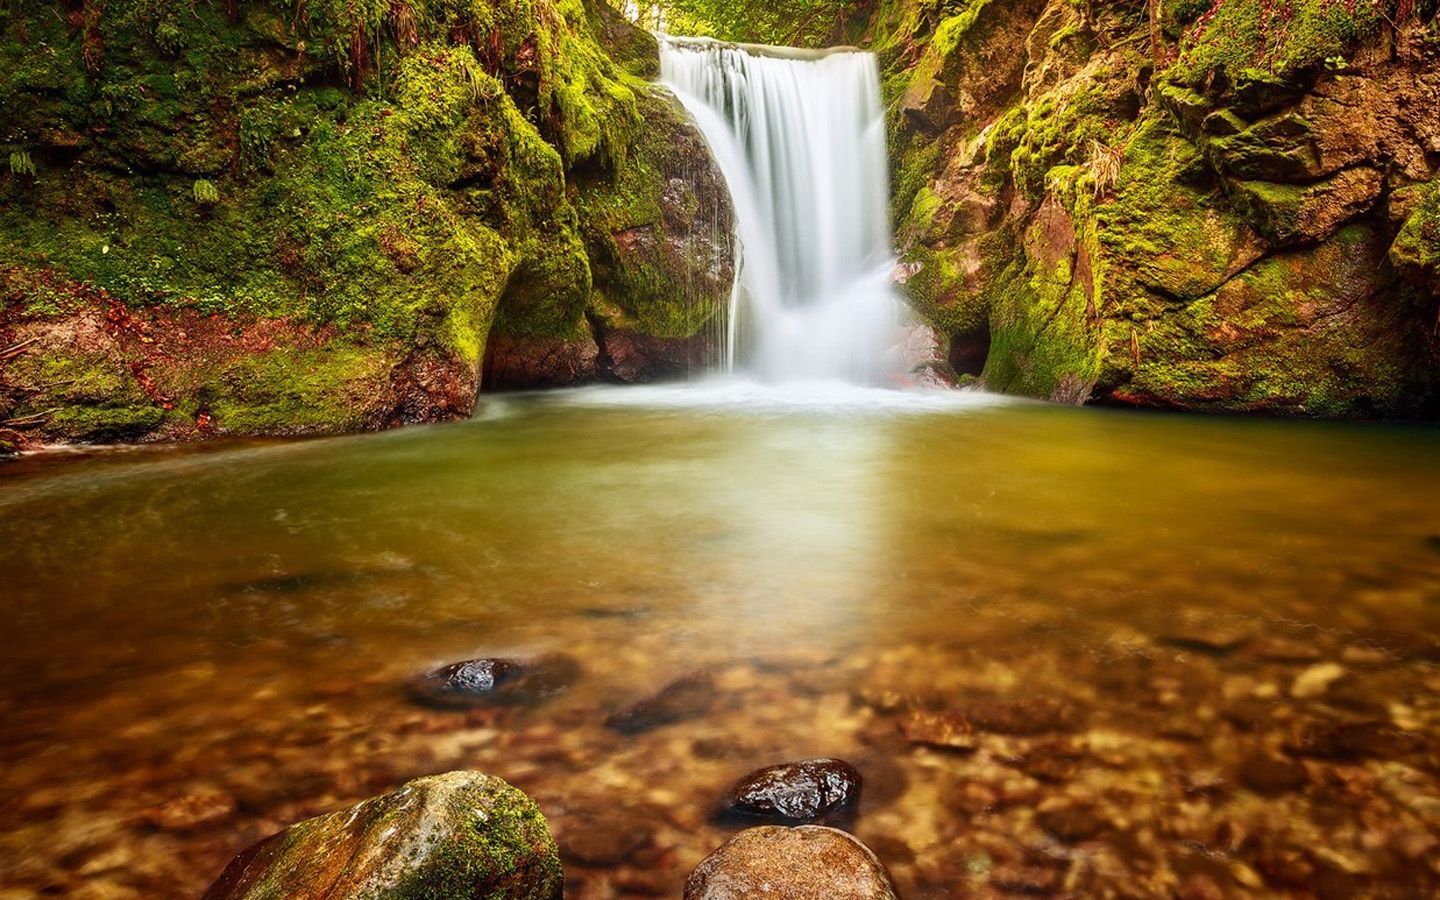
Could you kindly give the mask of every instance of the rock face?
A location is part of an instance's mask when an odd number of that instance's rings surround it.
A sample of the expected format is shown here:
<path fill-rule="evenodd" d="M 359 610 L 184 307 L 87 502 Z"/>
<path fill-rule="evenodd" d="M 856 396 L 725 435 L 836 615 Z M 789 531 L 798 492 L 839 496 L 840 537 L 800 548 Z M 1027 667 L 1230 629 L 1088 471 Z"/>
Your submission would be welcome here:
<path fill-rule="evenodd" d="M 794 823 L 811 822 L 842 811 L 853 811 L 859 800 L 862 783 L 860 773 L 844 761 L 831 758 L 816 758 L 762 768 L 747 775 L 732 788 L 726 799 L 725 811 L 728 815 L 768 819 Z"/>
<path fill-rule="evenodd" d="M 906 0 L 882 5 L 853 39 L 877 50 L 886 74 L 897 175 L 895 210 L 906 289 L 917 308 L 947 333 L 957 370 L 976 371 L 988 388 L 1060 401 L 1327 416 L 1422 416 L 1440 412 L 1440 176 L 1440 50 L 1434 6 L 1387 18 L 1376 3 L 1287 2 L 1272 16 L 1269 4 L 1033 0 L 943 5 Z"/>
<path fill-rule="evenodd" d="M 642 81 L 658 65 L 655 41 L 597 0 L 488 0 L 441 8 L 333 3 L 296 17 L 268 4 L 207 4 L 183 15 L 167 6 L 119 0 L 65 17 L 36 4 L 17 7 L 0 25 L 0 147 L 9 157 L 0 188 L 0 419 L 23 422 L 26 442 L 200 439 L 213 435 L 330 433 L 467 417 L 482 383 L 499 388 L 569 384 L 599 378 L 641 380 L 674 374 L 674 358 L 701 355 L 733 274 L 728 197 L 703 143 L 672 96 Z M 681 349 L 621 355 L 606 349 L 617 334 Z"/>
<path fill-rule="evenodd" d="M 897 896 L 885 868 L 870 850 L 852 836 L 833 828 L 809 825 L 792 828 L 765 826 L 741 831 L 704 860 L 691 874 L 684 890 L 684 900 L 739 900 L 761 896 L 778 900 L 893 900 Z"/>
<path fill-rule="evenodd" d="M 497 778 L 473 772 L 453 772 L 414 780 L 397 791 L 338 812 L 301 822 L 247 849 L 234 860 L 204 897 L 209 900 L 385 898 L 427 897 L 435 900 L 510 899 L 557 900 L 562 896 L 563 881 L 557 849 L 540 812 L 524 794 Z"/>

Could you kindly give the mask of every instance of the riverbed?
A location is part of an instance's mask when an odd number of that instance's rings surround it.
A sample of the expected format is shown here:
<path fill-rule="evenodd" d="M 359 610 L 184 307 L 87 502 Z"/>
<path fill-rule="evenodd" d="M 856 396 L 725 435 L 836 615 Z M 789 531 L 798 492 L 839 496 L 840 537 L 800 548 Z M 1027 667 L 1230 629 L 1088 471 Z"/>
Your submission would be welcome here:
<path fill-rule="evenodd" d="M 903 896 L 1434 896 L 1440 872 L 1440 428 L 1082 410 L 967 393 L 933 394 L 822 388 L 782 392 L 732 384 L 487 397 L 473 421 L 354 437 L 39 453 L 0 468 L 0 897 L 197 897 L 237 851 L 293 821 L 346 806 L 423 774 L 470 767 L 509 779 L 540 804 L 563 851 L 568 897 L 677 896 L 688 872 L 738 826 L 714 815 L 729 786 L 756 767 L 818 755 L 845 758 L 865 779 L 852 828 L 889 867 Z M 456 711 L 417 706 L 404 687 L 418 671 L 475 656 L 533 659 L 561 654 L 579 665 L 568 691 L 532 702 Z M 631 734 L 605 726 L 610 715 L 682 678 L 703 679 L 710 696 L 679 720 Z"/>

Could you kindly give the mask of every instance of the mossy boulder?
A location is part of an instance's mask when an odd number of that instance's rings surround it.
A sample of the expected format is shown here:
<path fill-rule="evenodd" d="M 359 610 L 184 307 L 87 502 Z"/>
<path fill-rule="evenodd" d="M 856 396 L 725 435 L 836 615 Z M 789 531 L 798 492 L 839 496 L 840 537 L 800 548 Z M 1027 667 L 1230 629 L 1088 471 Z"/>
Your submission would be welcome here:
<path fill-rule="evenodd" d="M 146 0 L 112 0 L 57 16 L 52 4 L 19 0 L 0 24 L 0 149 L 12 162 L 0 172 L 0 250 L 7 266 L 0 329 L 44 335 L 18 370 L 0 372 L 0 395 L 18 415 L 41 415 L 37 441 L 196 438 L 219 433 L 317 433 L 464 417 L 472 411 L 491 327 L 513 336 L 588 338 L 595 310 L 621 310 L 642 335 L 689 338 L 714 317 L 729 276 L 728 243 L 674 240 L 670 208 L 727 208 L 698 160 L 679 169 L 680 154 L 706 159 L 703 141 L 676 138 L 688 126 L 675 101 L 636 76 L 654 72 L 655 41 L 596 0 L 479 0 L 464 4 L 310 3 L 299 17 L 259 0 L 200 0 L 182 11 Z M 615 231 L 665 227 L 631 266 L 613 251 Z M 106 379 L 47 376 L 46 368 L 102 370 Z M 60 337 L 74 330 L 95 338 L 76 352 Z M 148 323 L 144 336 L 115 325 L 133 319 Z"/>
<path fill-rule="evenodd" d="M 330 814 L 300 822 L 240 853 L 205 895 L 206 900 L 360 900 L 427 898 L 433 900 L 557 900 L 562 896 L 563 878 L 557 847 L 538 808 L 523 793 L 494 776 L 462 771 L 416 779 L 391 793 Z"/>

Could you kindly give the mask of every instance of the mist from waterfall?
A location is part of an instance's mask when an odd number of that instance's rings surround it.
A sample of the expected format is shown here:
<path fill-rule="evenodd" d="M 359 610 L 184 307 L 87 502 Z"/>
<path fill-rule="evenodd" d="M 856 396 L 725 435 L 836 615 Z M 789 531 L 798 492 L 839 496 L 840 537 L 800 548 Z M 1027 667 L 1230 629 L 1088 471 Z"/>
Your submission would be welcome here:
<path fill-rule="evenodd" d="M 766 381 L 838 380 L 866 384 L 879 383 L 891 367 L 888 358 L 901 318 L 901 306 L 890 284 L 894 264 L 888 210 L 889 177 L 878 68 L 873 54 L 851 49 L 816 52 L 724 44 L 710 40 L 661 36 L 661 81 L 673 90 L 697 122 L 726 181 L 737 215 L 738 263 L 725 340 L 724 367 Z"/>

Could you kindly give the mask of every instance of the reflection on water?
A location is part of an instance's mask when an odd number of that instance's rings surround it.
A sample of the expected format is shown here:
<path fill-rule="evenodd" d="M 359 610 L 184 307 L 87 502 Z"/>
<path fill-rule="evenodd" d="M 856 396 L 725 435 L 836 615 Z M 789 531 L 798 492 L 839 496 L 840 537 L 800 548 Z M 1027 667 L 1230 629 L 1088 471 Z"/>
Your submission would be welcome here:
<path fill-rule="evenodd" d="M 887 862 L 908 897 L 946 897 L 963 886 L 982 895 L 1430 896 L 1440 883 L 1440 478 L 1437 429 L 1106 413 L 954 395 L 764 391 L 732 383 L 707 390 L 644 389 L 496 399 L 471 423 L 352 438 L 32 457 L 0 469 L 0 570 L 6 626 L 0 640 L 0 886 L 21 895 L 196 896 L 241 846 L 296 819 L 334 809 L 423 773 L 469 766 L 504 776 L 537 797 L 566 853 L 571 896 L 676 895 L 685 875 L 731 828 L 710 818 L 724 789 L 753 767 L 811 755 L 843 756 L 867 778 L 856 831 Z M 585 673 L 567 694 L 533 707 L 452 713 L 413 707 L 400 686 L 418 668 L 471 656 L 556 653 L 575 656 Z M 631 736 L 603 728 L 608 714 L 694 670 L 712 673 L 720 695 L 707 715 Z M 975 725 L 974 747 L 934 747 L 924 714 L 959 713 Z"/>

